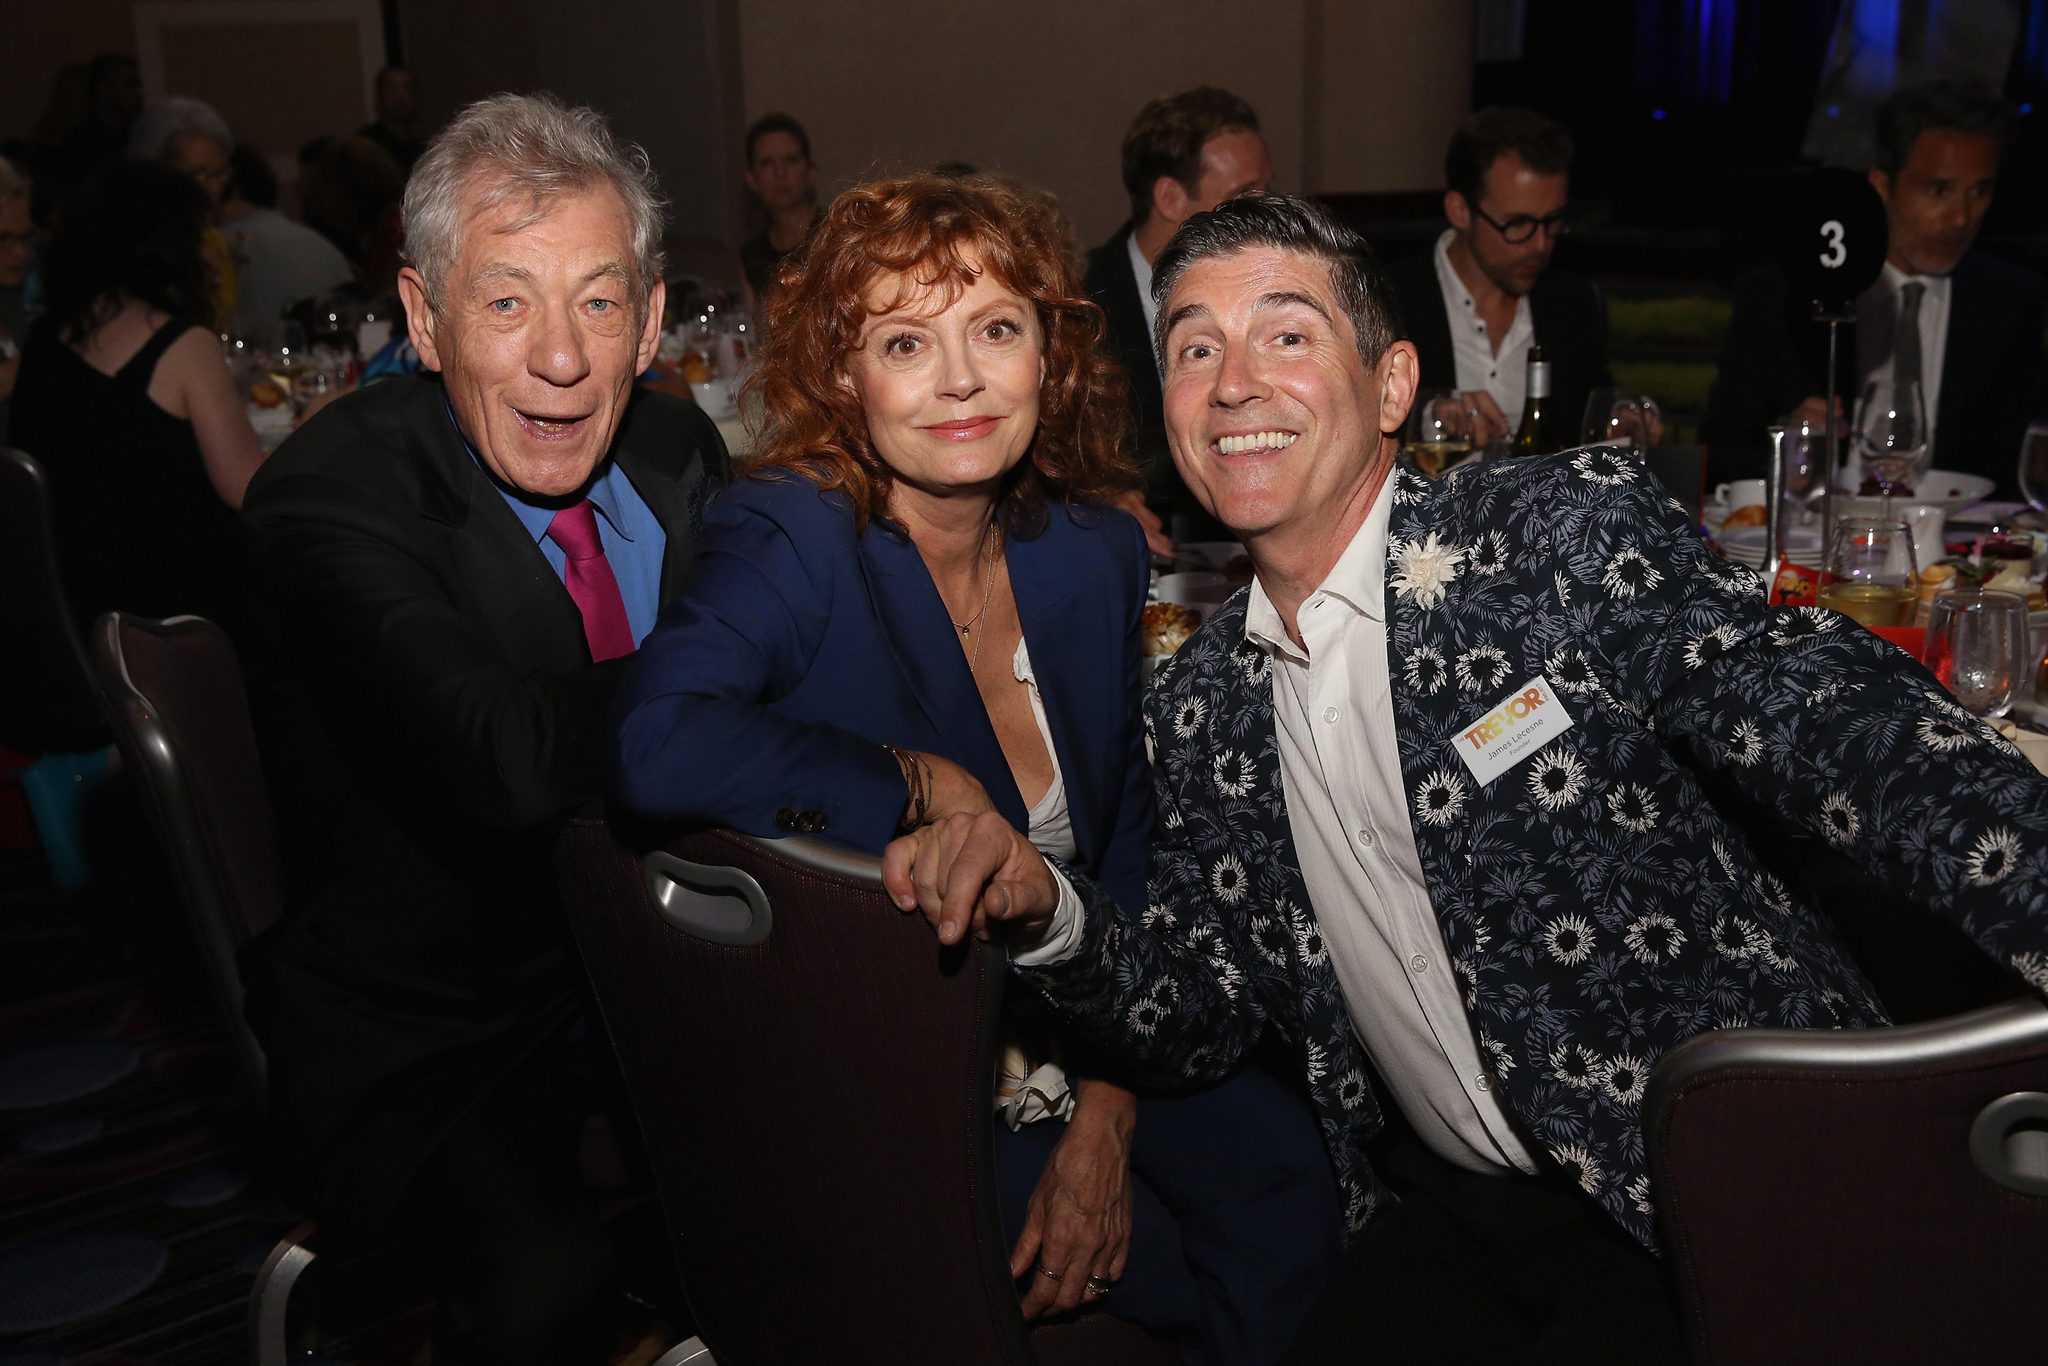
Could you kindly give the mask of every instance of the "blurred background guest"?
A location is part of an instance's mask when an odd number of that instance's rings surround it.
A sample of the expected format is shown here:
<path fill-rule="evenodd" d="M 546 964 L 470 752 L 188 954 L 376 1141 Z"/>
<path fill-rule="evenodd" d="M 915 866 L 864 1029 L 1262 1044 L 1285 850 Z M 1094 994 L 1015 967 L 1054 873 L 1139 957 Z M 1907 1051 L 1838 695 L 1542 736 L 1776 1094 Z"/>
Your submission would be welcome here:
<path fill-rule="evenodd" d="M 42 185 L 51 208 L 72 189 L 128 154 L 131 131 L 143 103 L 143 87 L 137 62 L 128 54 L 110 52 L 97 55 L 80 69 L 64 68 L 53 84 L 51 105 L 33 132 L 35 155 L 30 170 Z"/>
<path fill-rule="evenodd" d="M 806 131 L 791 115 L 770 112 L 754 122 L 747 131 L 745 180 L 768 220 L 765 229 L 742 245 L 740 254 L 749 300 L 764 300 L 783 259 L 800 246 L 824 213 L 816 206 L 816 169 Z"/>
<path fill-rule="evenodd" d="M 1559 238 L 1566 229 L 1573 142 L 1563 125 L 1528 109 L 1504 106 L 1479 110 L 1460 122 L 1445 155 L 1444 214 L 1451 222 L 1430 251 L 1389 269 L 1408 334 L 1421 355 L 1420 389 L 1455 389 L 1466 395 L 1480 418 L 1473 435 L 1480 441 L 1514 436 L 1520 424 L 1527 396 L 1529 349 L 1538 345 L 1550 366 L 1553 443 L 1570 446 L 1591 389 L 1613 382 L 1607 360 L 1607 305 L 1597 285 L 1550 265 Z"/>
<path fill-rule="evenodd" d="M 0 438 L 4 438 L 8 426 L 10 402 L 18 374 L 22 340 L 27 336 L 25 293 L 31 257 L 32 233 L 29 180 L 9 162 L 0 158 Z"/>
<path fill-rule="evenodd" d="M 407 174 L 380 145 L 364 136 L 319 139 L 300 152 L 299 202 L 304 223 L 334 244 L 348 261 L 358 283 L 373 295 L 395 290 L 404 234 L 401 207 Z"/>
<path fill-rule="evenodd" d="M 375 119 L 358 130 L 358 135 L 374 142 L 386 152 L 405 174 L 409 174 L 426 146 L 416 134 L 417 105 L 414 78 L 408 70 L 396 65 L 387 65 L 378 72 L 375 83 Z"/>
<path fill-rule="evenodd" d="M 2048 326 L 2048 285 L 2039 274 L 1975 249 L 2017 116 L 2005 98 L 1972 83 L 1937 79 L 1895 92 L 1878 108 L 1875 127 L 1879 161 L 1868 173 L 1885 206 L 1890 241 L 1881 277 L 1858 299 L 1853 347 L 1842 348 L 1838 389 L 1847 413 L 1865 382 L 1918 378 L 1933 437 L 1932 466 L 1995 479 L 2000 499 L 2017 494 L 2013 465 L 2023 430 L 2043 399 L 2043 329 Z M 1825 416 L 1826 333 L 1810 319 L 1810 301 L 1788 297 L 1783 269 L 1774 262 L 1740 277 L 1713 394 L 1701 429 L 1712 456 L 1709 482 L 1763 474 L 1768 448 L 1766 429 L 1786 414 L 1819 426 Z"/>
<path fill-rule="evenodd" d="M 134 122 L 128 149 L 132 158 L 161 162 L 189 176 L 206 193 L 208 210 L 203 252 L 211 272 L 212 328 L 226 332 L 234 326 L 237 307 L 237 284 L 234 259 L 219 228 L 221 204 L 231 176 L 230 155 L 234 139 L 225 121 L 207 103 L 186 97 L 173 96 L 147 102 Z"/>
<path fill-rule="evenodd" d="M 204 191 L 187 175 L 155 162 L 127 161 L 80 190 L 65 208 L 42 263 L 45 310 L 31 332 L 16 388 L 8 440 L 41 461 L 49 476 L 56 550 L 71 606 L 82 628 L 103 612 L 117 608 L 155 618 L 197 612 L 240 634 L 247 628 L 247 581 L 241 529 L 234 512 L 263 456 L 209 324 L 211 304 L 201 243 L 209 208 Z"/>
<path fill-rule="evenodd" d="M 1256 112 L 1248 102 L 1220 88 L 1203 86 L 1149 102 L 1128 126 L 1121 149 L 1122 177 L 1132 216 L 1105 244 L 1089 253 L 1086 290 L 1107 315 L 1107 347 L 1129 376 L 1136 451 L 1147 482 L 1144 503 L 1153 515 L 1139 517 L 1156 552 L 1172 553 L 1171 538 L 1204 540 L 1227 538 L 1182 482 L 1167 448 L 1158 365 L 1153 338 L 1155 310 L 1150 291 L 1153 262 L 1183 221 L 1239 194 L 1268 187 L 1274 172 Z"/>
<path fill-rule="evenodd" d="M 239 143 L 231 152 L 231 176 L 219 210 L 222 230 L 235 264 L 237 287 L 237 332 L 252 336 L 279 320 L 288 305 L 348 283 L 355 277 L 342 252 L 323 236 L 279 212 L 276 176 L 267 158 L 252 145 Z"/>

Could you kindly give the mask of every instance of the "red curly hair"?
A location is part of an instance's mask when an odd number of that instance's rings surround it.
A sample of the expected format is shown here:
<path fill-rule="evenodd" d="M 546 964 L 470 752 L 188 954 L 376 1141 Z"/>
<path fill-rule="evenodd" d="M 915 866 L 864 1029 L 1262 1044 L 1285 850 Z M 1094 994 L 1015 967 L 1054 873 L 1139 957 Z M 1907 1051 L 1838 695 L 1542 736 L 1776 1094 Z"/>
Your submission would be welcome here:
<path fill-rule="evenodd" d="M 1011 532 L 1028 537 L 1042 527 L 1046 501 L 1103 502 L 1144 482 L 1125 445 L 1129 416 L 1124 373 L 1097 347 L 1105 326 L 1101 309 L 1081 293 L 1068 244 L 1071 233 L 1050 198 L 995 179 L 917 175 L 871 183 L 839 195 L 804 247 L 784 261 L 766 307 L 766 341 L 746 388 L 760 415 L 754 454 L 739 466 L 744 474 L 785 467 L 850 497 L 859 528 L 887 515 L 892 473 L 874 448 L 860 397 L 843 378 L 870 315 L 867 301 L 877 281 L 896 274 L 919 288 L 937 288 L 947 306 L 984 270 L 1033 305 L 1046 347 L 1038 428 L 1030 448 L 1007 477 L 1001 503 Z"/>

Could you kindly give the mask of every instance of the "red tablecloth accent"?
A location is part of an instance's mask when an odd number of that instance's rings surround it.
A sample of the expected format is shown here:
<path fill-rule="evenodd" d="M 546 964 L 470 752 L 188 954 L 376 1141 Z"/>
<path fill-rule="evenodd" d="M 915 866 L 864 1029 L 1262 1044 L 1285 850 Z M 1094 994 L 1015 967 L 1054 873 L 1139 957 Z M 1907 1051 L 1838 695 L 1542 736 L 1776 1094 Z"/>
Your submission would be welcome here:
<path fill-rule="evenodd" d="M 1924 627 L 1869 627 L 1874 633 L 1904 649 L 1916 659 L 1923 659 L 1927 632 Z"/>

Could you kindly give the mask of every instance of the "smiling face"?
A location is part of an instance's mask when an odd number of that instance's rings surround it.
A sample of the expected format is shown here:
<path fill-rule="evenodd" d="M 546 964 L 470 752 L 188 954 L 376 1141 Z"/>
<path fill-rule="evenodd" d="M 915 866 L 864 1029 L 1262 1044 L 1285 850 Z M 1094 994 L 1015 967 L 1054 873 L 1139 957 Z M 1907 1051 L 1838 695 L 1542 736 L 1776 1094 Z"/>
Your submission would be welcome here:
<path fill-rule="evenodd" d="M 581 488 L 609 450 L 636 376 L 652 361 L 658 343 L 664 286 L 657 280 L 644 312 L 638 302 L 630 218 L 621 197 L 608 185 L 563 195 L 536 222 L 514 228 L 530 209 L 519 195 L 491 208 L 479 207 L 491 184 L 481 179 L 466 193 L 462 247 L 442 288 L 439 311 L 429 307 L 425 281 L 409 266 L 399 275 L 411 336 L 427 368 L 441 372 L 458 421 L 485 464 L 507 484 L 537 494 L 558 497 Z"/>
<path fill-rule="evenodd" d="M 1176 281 L 1164 305 L 1169 322 L 1165 348 L 1164 404 L 1170 444 L 1181 477 L 1213 515 L 1246 540 L 1333 535 L 1378 480 L 1384 434 L 1398 432 L 1412 400 L 1418 371 L 1413 344 L 1397 341 L 1370 367 L 1359 354 L 1355 328 L 1342 309 L 1326 264 L 1314 256 L 1278 247 L 1254 247 L 1194 263 Z"/>
<path fill-rule="evenodd" d="M 847 364 L 847 381 L 860 396 L 874 449 L 897 480 L 892 499 L 995 495 L 1003 476 L 1025 456 L 1037 431 L 1045 349 L 1042 328 L 1032 303 L 984 270 L 948 305 L 943 292 L 897 275 L 885 276 L 868 293 L 871 315 Z"/>

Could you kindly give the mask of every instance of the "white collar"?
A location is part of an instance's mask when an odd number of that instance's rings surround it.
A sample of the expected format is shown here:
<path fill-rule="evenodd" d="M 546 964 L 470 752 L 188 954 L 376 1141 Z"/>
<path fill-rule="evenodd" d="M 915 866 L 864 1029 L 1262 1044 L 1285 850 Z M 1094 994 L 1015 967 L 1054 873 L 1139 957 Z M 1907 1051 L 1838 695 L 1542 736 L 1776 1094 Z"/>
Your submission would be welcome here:
<path fill-rule="evenodd" d="M 1386 551 L 1396 470 L 1389 469 L 1368 516 L 1324 581 L 1301 606 L 1305 609 L 1317 596 L 1325 594 L 1338 599 L 1375 621 L 1384 621 L 1384 595 Z M 1266 594 L 1262 582 L 1255 576 L 1247 603 L 1245 634 L 1253 643 L 1300 657 L 1278 612 Z"/>

